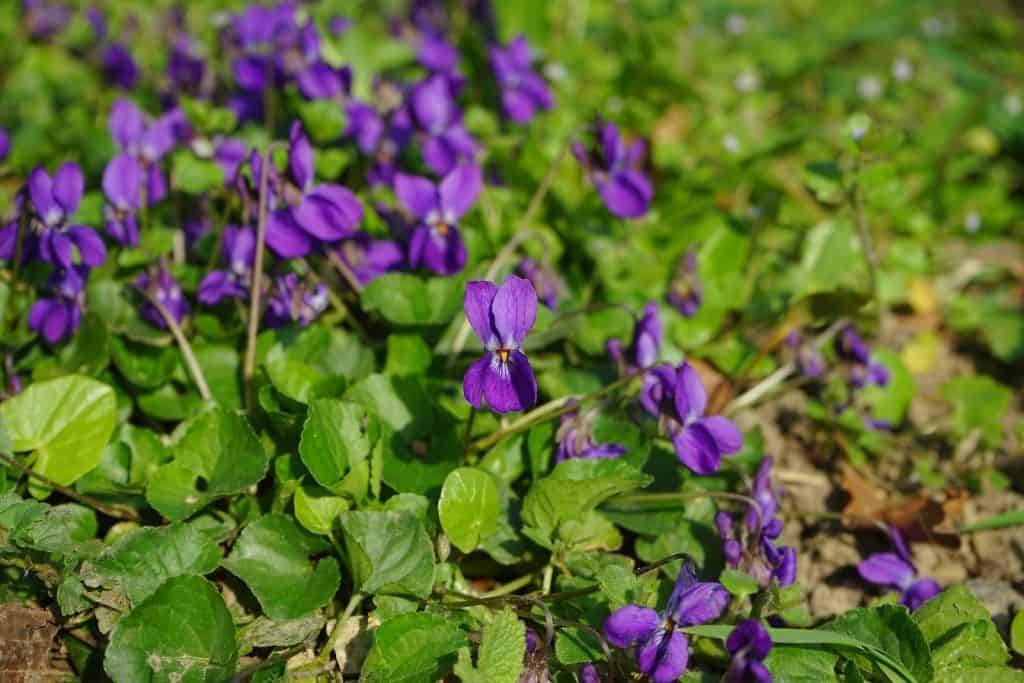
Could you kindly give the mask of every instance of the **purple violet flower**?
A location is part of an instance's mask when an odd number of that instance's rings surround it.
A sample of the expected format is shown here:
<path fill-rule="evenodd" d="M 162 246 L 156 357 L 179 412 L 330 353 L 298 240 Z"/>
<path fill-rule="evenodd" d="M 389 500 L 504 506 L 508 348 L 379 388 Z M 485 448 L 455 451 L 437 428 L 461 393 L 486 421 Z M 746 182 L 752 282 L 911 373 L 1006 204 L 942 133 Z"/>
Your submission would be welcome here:
<path fill-rule="evenodd" d="M 726 641 L 726 647 L 732 658 L 730 665 L 723 679 L 723 683 L 772 683 L 772 676 L 763 662 L 772 648 L 772 639 L 764 627 L 758 620 L 746 619 L 736 624 Z"/>
<path fill-rule="evenodd" d="M 698 271 L 697 252 L 695 248 L 690 248 L 681 261 L 671 285 L 667 296 L 669 303 L 681 313 L 685 318 L 692 318 L 698 311 L 702 302 L 702 287 L 699 277 Z"/>
<path fill-rule="evenodd" d="M 918 578 L 917 572 L 907 548 L 898 530 L 891 526 L 889 530 L 896 553 L 878 553 L 871 555 L 858 565 L 858 572 L 865 580 L 880 586 L 892 588 L 900 591 L 900 603 L 911 610 L 915 610 L 942 591 L 941 586 L 932 578 Z"/>
<path fill-rule="evenodd" d="M 614 124 L 598 124 L 596 148 L 589 153 L 581 142 L 574 143 L 572 149 L 574 155 L 587 172 L 610 212 L 619 218 L 638 218 L 646 214 L 653 198 L 653 190 L 650 179 L 641 172 L 640 168 L 646 155 L 646 144 L 640 139 L 627 145 Z"/>
<path fill-rule="evenodd" d="M 424 267 L 433 272 L 442 275 L 451 275 L 462 270 L 467 260 L 467 252 L 456 223 L 472 206 L 482 187 L 482 175 L 479 167 L 467 164 L 456 167 L 436 185 L 427 178 L 402 174 L 396 174 L 394 188 L 398 199 L 408 211 L 420 221 L 410 237 L 408 260 L 411 268 Z"/>
<path fill-rule="evenodd" d="M 730 600 L 729 592 L 720 583 L 698 581 L 691 562 L 684 562 L 666 606 L 660 613 L 653 609 L 631 604 L 618 609 L 607 618 L 604 624 L 604 633 L 607 640 L 616 647 L 627 648 L 636 644 L 636 658 L 639 671 L 649 676 L 654 683 L 673 683 L 686 671 L 689 652 L 689 638 L 675 627 L 703 624 L 718 619 L 723 613 Z"/>
<path fill-rule="evenodd" d="M 437 175 L 447 175 L 461 161 L 474 160 L 478 146 L 475 140 L 462 125 L 461 118 L 450 84 L 442 74 L 435 74 L 414 87 L 411 96 L 411 110 L 416 124 L 423 130 L 426 137 L 423 147 L 423 159 L 428 168 Z"/>
<path fill-rule="evenodd" d="M 9 155 L 11 147 L 10 138 L 8 133 L 4 128 L 0 127 L 0 163 L 6 161 Z"/>
<path fill-rule="evenodd" d="M 91 267 L 99 266 L 105 261 L 106 250 L 101 238 L 91 227 L 70 223 L 83 195 L 84 179 L 79 165 L 68 161 L 59 167 L 52 178 L 42 166 L 35 168 L 28 178 L 28 191 L 35 214 L 33 229 L 38 241 L 37 246 L 40 255 L 44 261 L 68 268 L 73 264 L 73 249 L 77 248 L 81 263 Z"/>
<path fill-rule="evenodd" d="M 181 32 L 175 38 L 171 48 L 166 72 L 168 80 L 174 93 L 181 93 L 196 96 L 207 94 L 213 83 L 206 84 L 207 66 L 197 42 L 188 34 Z"/>
<path fill-rule="evenodd" d="M 296 273 L 288 273 L 283 276 L 276 278 L 267 301 L 267 307 L 264 317 L 264 322 L 267 327 L 278 328 L 297 322 L 304 327 L 321 315 L 328 305 L 327 287 L 322 283 L 300 282 Z"/>
<path fill-rule="evenodd" d="M 855 389 L 874 384 L 881 387 L 888 385 L 890 374 L 887 368 L 873 357 L 868 347 L 852 325 L 847 325 L 837 339 L 836 342 L 839 353 L 853 362 L 850 372 L 850 382 Z"/>
<path fill-rule="evenodd" d="M 591 663 L 587 663 L 582 665 L 578 674 L 579 683 L 602 683 L 597 668 Z"/>
<path fill-rule="evenodd" d="M 141 164 L 132 156 L 123 153 L 114 157 L 107 165 L 104 171 L 102 182 L 103 189 L 108 202 L 104 209 L 106 231 L 123 246 L 134 247 L 139 243 L 139 228 L 137 218 L 137 213 L 140 207 L 140 189 L 144 174 Z"/>
<path fill-rule="evenodd" d="M 540 299 L 546 307 L 553 310 L 557 307 L 558 301 L 564 294 L 567 288 L 563 280 L 553 268 L 537 263 L 533 258 L 525 257 L 519 261 L 518 269 L 520 274 L 531 281 L 538 293 Z"/>
<path fill-rule="evenodd" d="M 287 259 L 306 255 L 320 242 L 334 242 L 351 237 L 363 216 L 362 206 L 357 197 L 347 188 L 332 184 L 314 185 L 314 150 L 297 120 L 291 128 L 287 178 L 280 177 L 273 168 L 269 169 L 268 189 L 271 193 L 271 205 L 279 205 L 270 213 L 267 232 L 267 244 L 279 257 Z M 249 160 L 258 193 L 262 159 L 255 151 Z"/>
<path fill-rule="evenodd" d="M 346 264 L 360 284 L 364 285 L 383 274 L 400 269 L 404 262 L 404 255 L 401 248 L 396 242 L 389 240 L 374 240 L 366 231 L 359 231 L 350 238 L 343 240 L 336 250 L 338 257 Z"/>
<path fill-rule="evenodd" d="M 255 253 L 255 232 L 251 227 L 239 228 L 232 226 L 225 226 L 222 247 L 222 257 L 227 269 L 210 271 L 199 285 L 198 300 L 205 305 L 214 305 L 228 298 L 243 299 L 248 297 L 252 270 Z"/>
<path fill-rule="evenodd" d="M 611 339 L 607 345 L 607 351 L 616 363 L 622 375 L 637 369 L 650 367 L 657 361 L 662 341 L 662 329 L 657 302 L 651 301 L 646 304 L 642 315 L 635 325 L 633 339 L 628 350 L 628 359 L 623 352 L 622 343 L 619 339 Z"/>
<path fill-rule="evenodd" d="M 782 520 L 775 516 L 778 509 L 778 490 L 772 485 L 771 470 L 774 460 L 769 456 L 762 460 L 752 483 L 750 495 L 757 503 L 757 509 L 748 506 L 743 524 L 736 525 L 732 515 L 724 511 L 718 511 L 715 521 L 718 532 L 723 541 L 723 553 L 729 567 L 749 573 L 763 588 L 767 586 L 776 579 L 781 587 L 793 583 L 796 575 L 796 554 L 794 548 L 775 546 L 775 541 L 781 534 L 783 527 Z"/>
<path fill-rule="evenodd" d="M 684 362 L 677 371 L 666 365 L 653 369 L 646 377 L 640 401 L 647 411 L 661 420 L 661 424 L 671 435 L 678 459 L 694 473 L 703 475 L 715 473 L 719 468 L 722 455 L 738 452 L 743 444 L 742 435 L 732 422 L 722 416 L 704 416 L 708 396 L 696 370 L 688 363 Z"/>
<path fill-rule="evenodd" d="M 43 335 L 47 342 L 52 344 L 57 342 L 76 331 L 80 325 L 85 303 L 85 286 L 88 269 L 82 265 L 65 268 L 59 268 L 50 275 L 46 285 L 53 295 L 49 298 L 43 298 L 36 301 L 29 312 L 28 323 L 29 328 Z"/>
<path fill-rule="evenodd" d="M 600 459 L 617 458 L 626 453 L 628 449 L 621 444 L 615 443 L 597 444 L 593 435 L 593 422 L 597 415 L 596 411 L 581 412 L 577 409 L 564 414 L 560 418 L 560 426 L 556 434 L 558 445 L 556 456 L 556 463 L 572 458 L 581 458 Z M 576 402 L 570 398 L 571 403 Z"/>
<path fill-rule="evenodd" d="M 167 329 L 166 322 L 158 309 L 151 303 L 150 299 L 154 299 L 162 305 L 176 322 L 180 324 L 184 317 L 190 313 L 191 308 L 183 293 L 179 283 L 162 264 L 152 271 L 140 273 L 134 283 L 136 288 L 145 295 L 146 299 L 139 309 L 141 317 L 153 325 L 162 329 Z"/>
<path fill-rule="evenodd" d="M 795 350 L 797 367 L 804 376 L 810 378 L 819 378 L 825 373 L 825 362 L 823 356 L 813 344 L 803 338 L 799 331 L 794 329 L 786 336 L 786 345 Z"/>
<path fill-rule="evenodd" d="M 23 5 L 25 20 L 29 34 L 35 40 L 47 40 L 63 30 L 71 18 L 71 12 L 65 4 L 48 0 L 24 0 Z"/>
<path fill-rule="evenodd" d="M 532 60 L 530 49 L 525 37 L 521 35 L 515 38 L 506 46 L 492 46 L 489 50 L 491 63 L 496 75 L 501 91 L 503 109 L 508 118 L 517 123 L 528 123 L 537 111 L 550 109 L 553 105 L 553 98 L 546 82 L 531 68 Z"/>
<path fill-rule="evenodd" d="M 527 280 L 511 274 L 500 288 L 488 281 L 470 281 L 466 286 L 464 307 L 468 322 L 488 352 L 467 370 L 463 382 L 464 397 L 475 408 L 481 408 L 485 397 L 489 408 L 498 413 L 526 410 L 537 402 L 537 384 L 527 356 L 521 350 L 523 341 L 534 325 L 537 307 L 537 296 L 532 284 Z"/>
<path fill-rule="evenodd" d="M 147 125 L 144 114 L 131 100 L 119 99 L 113 104 L 108 119 L 108 126 L 113 138 L 121 150 L 139 161 L 145 175 L 145 201 L 147 205 L 152 205 L 162 200 L 168 193 L 167 180 L 158 162 L 175 146 L 174 126 L 177 115 L 172 111 Z"/>
<path fill-rule="evenodd" d="M 114 42 L 106 46 L 102 51 L 100 59 L 103 72 L 106 79 L 113 84 L 126 90 L 132 90 L 138 82 L 139 74 L 139 69 L 128 47 L 121 42 Z"/>

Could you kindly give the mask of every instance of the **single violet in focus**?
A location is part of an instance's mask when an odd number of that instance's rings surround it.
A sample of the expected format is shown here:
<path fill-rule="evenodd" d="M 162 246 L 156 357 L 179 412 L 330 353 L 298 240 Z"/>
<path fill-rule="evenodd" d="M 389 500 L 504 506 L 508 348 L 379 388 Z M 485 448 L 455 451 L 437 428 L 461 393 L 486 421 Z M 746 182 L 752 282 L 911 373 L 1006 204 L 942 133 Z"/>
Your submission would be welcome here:
<path fill-rule="evenodd" d="M 255 254 L 256 238 L 254 229 L 250 227 L 240 228 L 233 226 L 225 226 L 222 245 L 222 258 L 226 269 L 210 271 L 203 279 L 199 286 L 197 299 L 205 305 L 214 305 L 226 299 L 243 299 L 248 297 L 251 284 L 251 274 Z"/>
<path fill-rule="evenodd" d="M 941 592 L 942 588 L 934 579 L 926 577 L 920 578 L 907 548 L 898 530 L 894 527 L 890 527 L 889 531 L 896 552 L 877 553 L 869 556 L 858 565 L 858 572 L 865 580 L 880 586 L 894 589 L 900 591 L 900 603 L 913 611 Z"/>
<path fill-rule="evenodd" d="M 463 396 L 475 408 L 481 408 L 485 399 L 491 410 L 500 413 L 526 410 L 536 404 L 538 391 L 536 380 L 526 354 L 521 351 L 522 344 L 535 322 L 537 307 L 537 296 L 533 286 L 528 280 L 510 274 L 500 288 L 487 281 L 470 281 L 466 286 L 464 307 L 468 322 L 486 349 L 486 354 L 470 366 L 463 379 Z"/>
<path fill-rule="evenodd" d="M 297 273 L 288 273 L 275 279 L 268 297 L 264 321 L 265 325 L 272 328 L 277 328 L 296 323 L 304 327 L 319 317 L 328 305 L 327 287 L 321 282 L 299 281 Z"/>
<path fill-rule="evenodd" d="M 365 285 L 374 279 L 386 273 L 401 269 L 405 260 L 402 248 L 393 240 L 376 240 L 364 231 L 358 231 L 355 235 L 342 241 L 335 250 L 336 255 L 349 269 L 361 285 Z"/>
<path fill-rule="evenodd" d="M 678 459 L 694 473 L 704 475 L 717 472 L 723 455 L 737 452 L 741 449 L 743 441 L 741 434 L 734 424 L 722 416 L 705 416 L 707 397 L 702 381 L 693 366 L 685 361 L 677 370 L 665 365 L 656 368 L 647 374 L 641 396 L 641 403 L 648 412 L 659 418 L 661 426 L 671 435 Z"/>
<path fill-rule="evenodd" d="M 765 628 L 758 620 L 746 619 L 738 622 L 726 640 L 726 647 L 731 657 L 730 665 L 723 679 L 723 683 L 771 683 L 773 679 L 763 662 L 771 651 L 773 643 L 769 634 Z"/>
<path fill-rule="evenodd" d="M 80 167 L 72 162 L 64 162 L 51 177 L 42 166 L 34 169 L 28 178 L 28 192 L 35 215 L 32 225 L 32 231 L 37 243 L 38 252 L 44 261 L 67 268 L 73 264 L 73 253 L 76 248 L 81 262 L 90 267 L 97 267 L 105 261 L 106 249 L 100 236 L 90 227 L 71 223 L 84 192 L 84 180 Z"/>
<path fill-rule="evenodd" d="M 538 294 L 541 301 L 547 308 L 554 310 L 557 306 L 559 300 L 565 293 L 567 288 L 564 282 L 557 272 L 549 266 L 543 265 L 528 257 L 524 257 L 518 264 L 518 270 L 521 276 L 530 280 Z"/>
<path fill-rule="evenodd" d="M 482 187 L 482 175 L 479 167 L 467 164 L 456 167 L 436 185 L 427 178 L 402 174 L 397 174 L 395 178 L 395 193 L 405 209 L 420 221 L 410 237 L 408 259 L 411 268 L 423 267 L 439 275 L 451 275 L 462 270 L 467 260 L 466 248 L 456 223 L 472 206 Z"/>
<path fill-rule="evenodd" d="M 681 260 L 671 284 L 667 297 L 670 304 L 686 318 L 692 318 L 698 311 L 702 302 L 702 286 L 699 278 L 698 269 L 697 252 L 695 248 L 690 248 Z"/>
<path fill-rule="evenodd" d="M 33 304 L 28 317 L 28 327 L 41 335 L 51 344 L 58 342 L 76 331 L 81 323 L 85 302 L 85 287 L 88 268 L 81 266 L 74 266 L 65 268 L 59 268 L 52 273 L 47 282 L 47 288 L 53 296 L 39 299 Z"/>
<path fill-rule="evenodd" d="M 639 218 L 646 214 L 653 198 L 653 189 L 650 179 L 640 170 L 646 155 L 646 144 L 639 139 L 627 144 L 613 123 L 599 123 L 596 130 L 594 148 L 589 150 L 580 142 L 575 142 L 572 147 L 573 154 L 590 177 L 610 212 L 619 218 Z"/>
<path fill-rule="evenodd" d="M 604 622 L 604 634 L 609 643 L 622 649 L 636 645 L 637 670 L 649 676 L 654 683 L 673 683 L 686 671 L 689 653 L 689 638 L 676 628 L 702 624 L 719 619 L 730 601 L 729 592 L 718 582 L 699 582 L 691 562 L 684 561 L 668 601 L 660 613 L 654 609 L 633 604 L 617 609 Z"/>
<path fill-rule="evenodd" d="M 525 36 L 519 35 L 506 46 L 492 46 L 489 50 L 490 59 L 500 87 L 503 110 L 508 118 L 517 123 L 528 123 L 538 111 L 550 109 L 553 105 L 553 97 L 547 84 L 541 76 L 533 70 L 531 52 Z"/>
<path fill-rule="evenodd" d="M 139 274 L 134 283 L 135 287 L 144 295 L 145 300 L 140 307 L 139 312 L 141 317 L 153 325 L 162 329 L 167 329 L 167 322 L 161 312 L 153 302 L 159 303 L 178 325 L 192 310 L 178 282 L 166 267 L 162 264 L 152 269 Z"/>

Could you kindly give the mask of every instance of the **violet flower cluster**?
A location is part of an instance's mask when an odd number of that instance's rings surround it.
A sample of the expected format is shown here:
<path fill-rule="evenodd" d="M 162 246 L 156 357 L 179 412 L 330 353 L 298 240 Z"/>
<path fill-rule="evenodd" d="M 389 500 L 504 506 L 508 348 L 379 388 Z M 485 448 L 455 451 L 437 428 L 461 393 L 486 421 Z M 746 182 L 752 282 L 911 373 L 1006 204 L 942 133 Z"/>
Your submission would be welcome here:
<path fill-rule="evenodd" d="M 941 592 L 942 588 L 935 579 L 919 576 L 903 538 L 896 527 L 890 527 L 889 531 L 895 552 L 889 552 L 872 554 L 860 563 L 857 568 L 860 575 L 867 581 L 879 586 L 899 591 L 900 597 L 899 602 L 913 611 Z"/>
<path fill-rule="evenodd" d="M 598 413 L 593 409 L 585 411 L 576 409 L 561 415 L 560 420 L 560 425 L 555 437 L 558 444 L 556 455 L 556 463 L 572 458 L 601 459 L 618 458 L 626 453 L 627 449 L 624 445 L 617 443 L 597 443 L 593 435 L 594 421 Z M 568 403 L 576 403 L 573 399 Z"/>
<path fill-rule="evenodd" d="M 578 141 L 572 144 L 572 152 L 588 175 L 611 214 L 621 218 L 639 218 L 646 214 L 653 198 L 653 184 L 642 169 L 647 146 L 641 139 L 627 143 L 620 133 L 616 124 L 599 122 L 595 124 L 594 140 L 590 148 Z"/>
<path fill-rule="evenodd" d="M 776 545 L 783 528 L 782 520 L 777 515 L 779 506 L 777 498 L 779 491 L 772 486 L 771 471 L 774 459 L 768 456 L 761 461 L 753 481 L 749 495 L 757 503 L 757 507 L 749 506 L 742 520 L 738 521 L 729 512 L 719 511 L 715 519 L 716 526 L 723 543 L 723 554 L 728 566 L 746 573 L 756 580 L 761 587 L 766 587 L 774 581 L 781 586 L 792 584 L 796 577 L 796 551 L 790 547 Z"/>
<path fill-rule="evenodd" d="M 604 635 L 610 644 L 623 649 L 635 646 L 636 668 L 656 683 L 673 683 L 686 671 L 689 655 L 689 638 L 677 628 L 707 623 L 722 616 L 730 600 L 729 592 L 719 583 L 698 581 L 692 562 L 684 562 L 667 602 L 660 612 L 648 607 L 632 604 L 619 608 L 608 617 L 604 624 Z"/>

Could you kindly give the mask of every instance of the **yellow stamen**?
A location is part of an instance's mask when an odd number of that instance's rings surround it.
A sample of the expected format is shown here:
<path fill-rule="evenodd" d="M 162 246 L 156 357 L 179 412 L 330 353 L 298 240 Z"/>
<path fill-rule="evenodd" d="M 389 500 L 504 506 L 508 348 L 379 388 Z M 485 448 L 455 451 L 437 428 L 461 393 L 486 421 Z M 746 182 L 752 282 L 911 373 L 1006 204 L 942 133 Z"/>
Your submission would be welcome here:
<path fill-rule="evenodd" d="M 499 349 L 498 352 L 499 357 L 502 363 L 507 362 L 510 354 L 510 351 L 507 349 Z"/>

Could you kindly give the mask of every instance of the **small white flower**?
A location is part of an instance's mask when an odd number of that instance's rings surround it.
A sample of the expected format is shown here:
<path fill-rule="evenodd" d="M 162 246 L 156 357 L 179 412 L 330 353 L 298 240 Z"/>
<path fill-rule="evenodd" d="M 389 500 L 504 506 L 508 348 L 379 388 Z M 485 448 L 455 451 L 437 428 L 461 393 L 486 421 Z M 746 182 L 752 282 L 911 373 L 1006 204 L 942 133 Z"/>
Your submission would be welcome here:
<path fill-rule="evenodd" d="M 1004 98 L 1003 105 L 1007 112 L 1012 116 L 1019 116 L 1024 110 L 1024 102 L 1021 97 L 1021 96 L 1015 93 L 1008 93 Z"/>
<path fill-rule="evenodd" d="M 880 97 L 883 91 L 883 84 L 880 78 L 872 74 L 861 76 L 858 82 L 857 89 L 861 97 L 867 100 L 874 100 Z"/>
<path fill-rule="evenodd" d="M 737 136 L 731 133 L 727 133 L 722 140 L 722 144 L 725 150 L 731 154 L 735 154 L 739 152 L 740 146 L 740 142 Z"/>
<path fill-rule="evenodd" d="M 966 215 L 964 221 L 964 230 L 971 234 L 977 233 L 982 224 L 982 219 L 980 214 L 977 210 L 971 209 Z"/>
<path fill-rule="evenodd" d="M 744 33 L 747 27 L 747 18 L 743 15 L 734 13 L 728 16 L 725 24 L 726 32 L 732 35 L 738 35 Z"/>
<path fill-rule="evenodd" d="M 908 59 L 902 58 L 898 58 L 893 62 L 892 69 L 892 74 L 894 79 L 901 82 L 907 82 L 913 77 L 914 69 L 913 65 Z"/>
<path fill-rule="evenodd" d="M 745 70 L 736 76 L 734 84 L 737 91 L 746 93 L 758 90 L 760 86 L 760 78 L 757 72 L 752 70 Z"/>
<path fill-rule="evenodd" d="M 568 75 L 568 71 L 564 64 L 557 62 L 550 62 L 544 66 L 544 72 L 548 79 L 555 82 L 564 81 Z"/>

